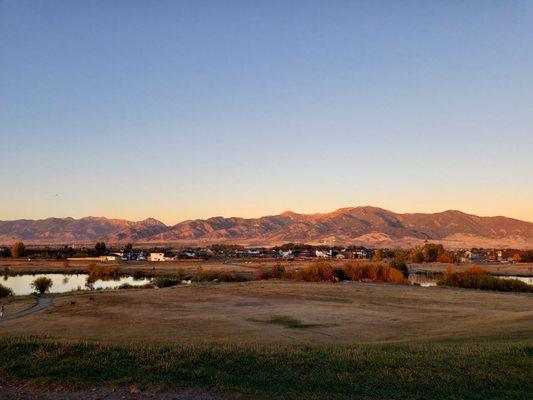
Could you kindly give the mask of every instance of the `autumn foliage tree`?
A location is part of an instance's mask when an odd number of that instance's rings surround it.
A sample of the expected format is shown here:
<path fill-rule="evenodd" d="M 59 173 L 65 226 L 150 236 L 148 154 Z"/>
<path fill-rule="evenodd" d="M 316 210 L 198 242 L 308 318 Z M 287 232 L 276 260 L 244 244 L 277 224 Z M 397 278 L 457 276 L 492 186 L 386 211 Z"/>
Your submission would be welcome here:
<path fill-rule="evenodd" d="M 13 258 L 16 258 L 24 256 L 25 250 L 25 246 L 23 242 L 19 241 L 18 241 L 12 246 L 11 251 L 11 253 Z"/>
<path fill-rule="evenodd" d="M 381 249 L 376 249 L 373 255 L 372 260 L 375 261 L 382 261 L 383 259 L 383 250 Z"/>
<path fill-rule="evenodd" d="M 441 255 L 446 252 L 442 244 L 440 244 L 426 243 L 422 249 L 423 259 L 424 257 L 424 262 L 436 262 L 440 255 Z"/>
<path fill-rule="evenodd" d="M 42 294 L 43 294 L 50 290 L 53 284 L 52 280 L 51 279 L 44 276 L 41 276 L 32 281 L 31 286 L 37 293 Z"/>
<path fill-rule="evenodd" d="M 416 247 L 411 251 L 410 255 L 411 261 L 414 263 L 423 263 L 424 261 L 424 255 L 421 248 L 420 247 Z"/>
<path fill-rule="evenodd" d="M 446 263 L 453 263 L 454 261 L 454 257 L 453 253 L 444 251 L 446 252 L 439 253 L 437 257 L 437 262 Z"/>

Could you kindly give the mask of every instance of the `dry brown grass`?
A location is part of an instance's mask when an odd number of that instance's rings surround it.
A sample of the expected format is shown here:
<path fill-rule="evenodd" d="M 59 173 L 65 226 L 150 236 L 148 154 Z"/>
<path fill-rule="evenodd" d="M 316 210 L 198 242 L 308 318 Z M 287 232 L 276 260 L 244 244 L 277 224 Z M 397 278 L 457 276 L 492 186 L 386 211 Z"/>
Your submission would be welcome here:
<path fill-rule="evenodd" d="M 405 283 L 405 278 L 400 271 L 382 264 L 366 263 L 346 263 L 344 267 L 344 271 L 348 278 L 354 281 L 378 281 L 394 283 Z"/>
<path fill-rule="evenodd" d="M 100 292 L 55 296 L 53 307 L 27 317 L 3 323 L 0 336 L 48 335 L 55 338 L 82 339 L 106 342 L 185 343 L 213 342 L 220 343 L 338 343 L 404 341 L 516 332 L 533 332 L 533 296 L 526 294 L 509 294 L 440 288 L 425 288 L 400 285 L 360 283 L 313 283 L 282 281 L 257 281 L 253 282 L 216 284 L 208 283 L 161 289 L 134 289 L 126 291 Z M 309 329 L 293 329 L 273 323 L 264 323 L 279 317 L 298 321 Z"/>
<path fill-rule="evenodd" d="M 20 311 L 22 311 L 31 307 L 36 304 L 36 299 L 31 296 L 24 296 L 22 297 L 16 297 L 5 299 L 0 299 L 0 305 L 4 305 L 4 315 L 9 316 L 14 314 Z"/>

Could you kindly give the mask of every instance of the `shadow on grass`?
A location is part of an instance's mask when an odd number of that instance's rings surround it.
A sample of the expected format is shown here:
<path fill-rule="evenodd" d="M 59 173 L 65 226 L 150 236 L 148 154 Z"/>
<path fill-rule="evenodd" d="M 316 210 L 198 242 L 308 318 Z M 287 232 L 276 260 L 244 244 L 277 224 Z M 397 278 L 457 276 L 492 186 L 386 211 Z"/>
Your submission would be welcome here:
<path fill-rule="evenodd" d="M 267 324 L 281 325 L 287 328 L 296 329 L 305 329 L 323 327 L 330 327 L 337 326 L 334 324 L 307 324 L 303 323 L 298 319 L 287 316 L 274 316 L 268 320 L 248 319 L 249 321 Z"/>

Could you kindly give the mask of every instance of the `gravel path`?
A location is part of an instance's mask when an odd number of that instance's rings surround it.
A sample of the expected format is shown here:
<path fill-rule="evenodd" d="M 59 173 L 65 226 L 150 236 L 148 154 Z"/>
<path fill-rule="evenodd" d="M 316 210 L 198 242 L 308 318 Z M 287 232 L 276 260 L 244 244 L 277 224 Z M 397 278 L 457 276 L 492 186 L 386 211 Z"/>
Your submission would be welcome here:
<path fill-rule="evenodd" d="M 33 306 L 25 310 L 16 313 L 9 316 L 6 316 L 0 319 L 0 322 L 3 322 L 23 317 L 34 313 L 42 310 L 48 307 L 52 304 L 52 299 L 50 298 L 39 297 L 37 303 Z"/>

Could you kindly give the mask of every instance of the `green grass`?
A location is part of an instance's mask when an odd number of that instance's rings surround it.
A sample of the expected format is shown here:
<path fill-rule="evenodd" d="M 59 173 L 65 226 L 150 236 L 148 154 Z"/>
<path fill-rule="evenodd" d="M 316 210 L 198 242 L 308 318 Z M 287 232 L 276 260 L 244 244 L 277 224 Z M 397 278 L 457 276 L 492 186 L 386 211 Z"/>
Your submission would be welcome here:
<path fill-rule="evenodd" d="M 369 345 L 280 345 L 272 346 L 250 345 L 179 345 L 163 347 L 137 346 L 121 346 L 59 341 L 39 338 L 11 339 L 0 339 L 0 380 L 6 383 L 24 383 L 45 388 L 57 386 L 77 388 L 105 385 L 137 385 L 141 387 L 156 386 L 164 388 L 189 387 L 202 387 L 282 399 L 527 399 L 533 392 L 533 350 L 531 338 L 527 332 L 522 337 L 507 343 L 503 338 L 490 338 L 409 344 Z"/>

